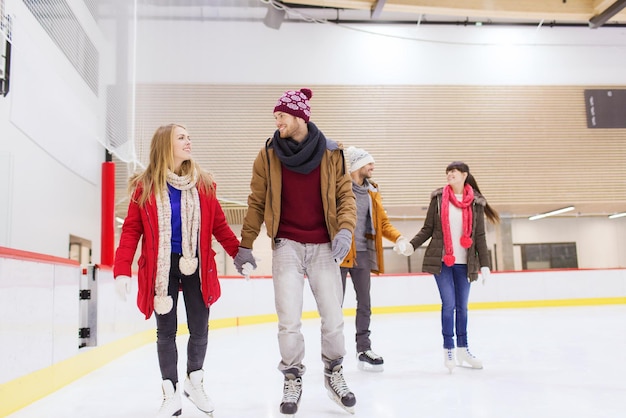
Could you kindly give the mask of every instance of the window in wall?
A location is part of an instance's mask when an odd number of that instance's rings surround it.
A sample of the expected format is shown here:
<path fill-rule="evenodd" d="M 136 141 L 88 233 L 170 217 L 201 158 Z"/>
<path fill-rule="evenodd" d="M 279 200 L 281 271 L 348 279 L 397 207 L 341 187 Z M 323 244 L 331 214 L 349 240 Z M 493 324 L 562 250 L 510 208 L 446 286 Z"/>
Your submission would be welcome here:
<path fill-rule="evenodd" d="M 82 265 L 86 265 L 91 264 L 91 241 L 83 238 L 72 235 L 70 235 L 69 244 L 69 259 L 77 261 Z"/>
<path fill-rule="evenodd" d="M 578 268 L 577 258 L 576 243 L 573 242 L 569 243 L 553 243 L 531 244 L 520 244 L 522 263 L 522 268 L 526 270 L 556 269 L 559 268 Z"/>

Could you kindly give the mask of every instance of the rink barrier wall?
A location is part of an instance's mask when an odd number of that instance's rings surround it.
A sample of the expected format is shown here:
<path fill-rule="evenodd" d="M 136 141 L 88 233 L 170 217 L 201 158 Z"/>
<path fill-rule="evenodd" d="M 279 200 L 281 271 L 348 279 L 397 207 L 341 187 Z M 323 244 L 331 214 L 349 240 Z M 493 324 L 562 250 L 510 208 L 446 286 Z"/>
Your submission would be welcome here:
<path fill-rule="evenodd" d="M 38 400 L 135 349 L 156 342 L 155 319 L 145 320 L 135 305 L 136 282 L 128 302 L 119 301 L 115 293 L 112 269 L 101 266 L 95 267 L 97 333 L 95 346 L 80 348 L 77 330 L 79 319 L 78 296 L 83 269 L 75 262 L 0 247 L 0 340 L 12 342 L 0 345 L 0 416 L 5 416 Z M 579 270 L 575 269 L 516 272 L 494 272 L 484 285 L 479 282 L 473 284 L 470 296 L 470 309 L 506 309 L 626 304 L 626 269 Z M 211 308 L 209 326 L 211 330 L 276 322 L 271 276 L 246 279 L 239 277 L 221 277 L 222 297 Z M 438 291 L 432 275 L 422 274 L 372 276 L 372 310 L 374 314 L 394 314 L 438 311 L 440 307 Z M 303 320 L 318 318 L 315 303 L 310 291 L 304 290 Z M 356 302 L 352 286 L 348 283 L 344 305 L 345 316 L 354 316 Z M 179 334 L 188 333 L 184 322 L 179 327 Z M 178 307 L 181 320 L 185 318 L 182 302 Z"/>

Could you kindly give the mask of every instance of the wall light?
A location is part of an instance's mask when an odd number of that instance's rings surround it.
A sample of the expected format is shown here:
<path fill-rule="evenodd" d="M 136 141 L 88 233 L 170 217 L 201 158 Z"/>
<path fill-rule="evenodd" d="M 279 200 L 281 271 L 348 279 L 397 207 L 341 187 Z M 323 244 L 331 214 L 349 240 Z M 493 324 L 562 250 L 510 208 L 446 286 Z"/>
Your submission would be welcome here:
<path fill-rule="evenodd" d="M 626 216 L 626 212 L 620 212 L 622 213 L 617 213 L 613 214 L 608 217 L 609 219 L 613 219 L 617 218 L 624 217 Z"/>
<path fill-rule="evenodd" d="M 535 220 L 541 219 L 547 217 L 556 215 L 571 211 L 575 209 L 574 206 L 571 206 L 545 213 L 532 216 L 527 219 L 532 220 L 530 221 Z"/>

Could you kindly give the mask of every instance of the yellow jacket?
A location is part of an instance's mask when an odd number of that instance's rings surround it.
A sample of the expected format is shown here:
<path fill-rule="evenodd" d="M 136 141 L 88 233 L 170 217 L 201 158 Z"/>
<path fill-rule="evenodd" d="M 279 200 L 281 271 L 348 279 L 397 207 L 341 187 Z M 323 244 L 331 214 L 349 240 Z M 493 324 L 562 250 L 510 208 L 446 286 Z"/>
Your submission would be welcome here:
<path fill-rule="evenodd" d="M 391 223 L 388 218 L 382 203 L 382 198 L 379 192 L 377 184 L 368 180 L 370 186 L 368 191 L 370 198 L 370 209 L 375 235 L 367 235 L 366 238 L 373 241 L 373 245 L 368 244 L 368 248 L 375 248 L 375 253 L 370 249 L 370 257 L 375 257 L 375 263 L 371 263 L 372 267 L 371 271 L 376 274 L 384 273 L 384 262 L 382 240 L 383 237 L 394 243 L 402 235 Z M 353 237 L 351 248 L 340 267 L 353 268 L 356 261 L 356 245 Z"/>

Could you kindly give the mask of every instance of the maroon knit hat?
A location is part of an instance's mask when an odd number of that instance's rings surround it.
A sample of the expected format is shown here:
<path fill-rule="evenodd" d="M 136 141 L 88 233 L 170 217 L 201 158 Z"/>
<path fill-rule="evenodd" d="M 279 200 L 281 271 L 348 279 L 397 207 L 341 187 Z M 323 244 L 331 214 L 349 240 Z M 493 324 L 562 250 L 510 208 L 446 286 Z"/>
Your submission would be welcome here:
<path fill-rule="evenodd" d="M 311 113 L 311 111 L 308 99 L 312 98 L 313 94 L 311 90 L 307 88 L 303 88 L 298 91 L 292 90 L 286 91 L 279 99 L 274 109 L 274 112 L 284 112 L 303 119 L 308 123 Z"/>

